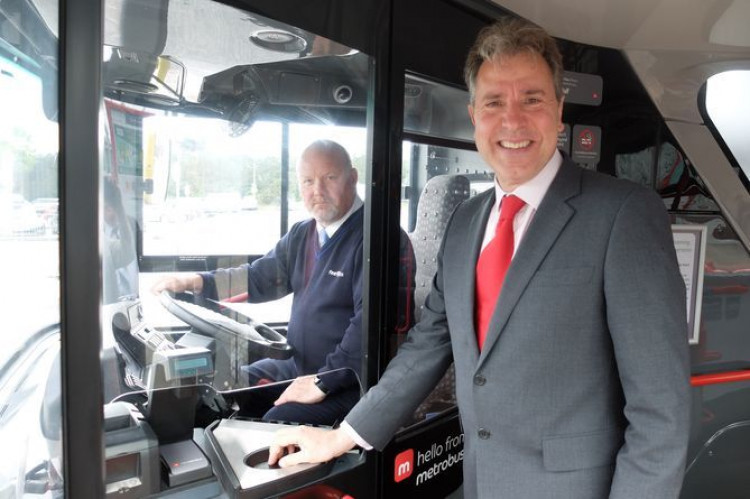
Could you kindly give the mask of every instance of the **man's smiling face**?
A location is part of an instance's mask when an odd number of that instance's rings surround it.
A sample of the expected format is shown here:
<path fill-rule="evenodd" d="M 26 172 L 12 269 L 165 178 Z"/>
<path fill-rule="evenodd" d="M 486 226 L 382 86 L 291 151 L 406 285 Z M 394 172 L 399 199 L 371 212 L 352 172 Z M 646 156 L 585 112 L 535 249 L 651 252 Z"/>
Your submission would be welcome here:
<path fill-rule="evenodd" d="M 469 106 L 469 113 L 475 128 L 474 138 L 480 155 L 492 168 L 499 184 L 505 192 L 511 192 L 518 186 L 533 178 L 542 169 L 552 156 L 557 146 L 558 133 L 563 130 L 562 117 L 563 102 L 557 100 L 551 70 L 542 57 L 535 53 L 523 52 L 515 55 L 502 57 L 482 63 L 476 78 L 474 101 Z"/>

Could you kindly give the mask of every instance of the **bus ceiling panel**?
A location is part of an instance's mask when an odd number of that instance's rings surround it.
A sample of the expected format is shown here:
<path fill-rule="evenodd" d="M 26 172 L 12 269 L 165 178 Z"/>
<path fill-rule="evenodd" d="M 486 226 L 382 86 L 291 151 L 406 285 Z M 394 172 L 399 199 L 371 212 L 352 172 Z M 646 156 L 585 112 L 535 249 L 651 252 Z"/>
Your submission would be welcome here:
<path fill-rule="evenodd" d="M 647 90 L 665 118 L 696 123 L 702 123 L 697 103 L 698 92 L 709 76 L 725 70 L 747 68 L 750 63 L 750 3 L 745 0 L 635 0 L 627 3 L 617 0 L 548 0 L 542 3 L 523 0 L 490 0 L 494 3 L 538 24 L 558 38 L 600 47 L 610 47 L 624 52 Z"/>
<path fill-rule="evenodd" d="M 366 55 L 356 52 L 345 56 L 324 56 L 306 59 L 299 59 L 254 65 L 236 66 L 206 77 L 198 99 L 201 104 L 217 110 L 230 121 L 246 123 L 261 117 L 265 119 L 299 122 L 326 123 L 340 123 L 364 125 L 367 101 L 369 61 Z"/>
<path fill-rule="evenodd" d="M 667 121 L 667 125 L 682 148 L 690 159 L 694 167 L 720 207 L 725 217 L 735 231 L 747 250 L 750 251 L 750 194 L 744 186 L 708 128 L 702 125 L 675 121 Z"/>
<path fill-rule="evenodd" d="M 394 3 L 393 45 L 399 49 L 392 54 L 397 66 L 402 66 L 405 70 L 454 85 L 463 86 L 463 67 L 466 55 L 474 40 L 478 31 L 489 22 L 486 18 L 474 12 L 458 9 L 448 1 L 399 0 Z"/>
<path fill-rule="evenodd" d="M 496 4 L 543 27 L 554 36 L 569 40 L 603 47 L 622 48 L 658 7 L 659 2 L 652 0 L 637 0 L 626 2 L 615 0 L 547 0 L 543 2 L 529 2 L 525 0 L 491 0 Z M 583 25 L 587 29 L 580 29 Z"/>
<path fill-rule="evenodd" d="M 331 40 L 372 55 L 376 52 L 376 46 L 384 35 L 383 27 L 388 17 L 389 2 L 381 0 L 314 0 L 225 0 L 229 3 L 259 14 L 273 20 L 280 20 L 329 40 L 316 39 L 314 51 L 325 50 Z"/>
<path fill-rule="evenodd" d="M 634 70 L 662 115 L 665 119 L 693 123 L 702 123 L 703 119 L 699 111 L 698 95 L 702 87 L 710 76 L 730 70 L 750 69 L 750 49 L 741 49 L 728 47 L 724 50 L 718 51 L 638 50 L 625 50 L 626 55 Z"/>
<path fill-rule="evenodd" d="M 107 0 L 103 73 L 103 83 L 107 97 L 149 107 L 178 110 L 187 114 L 220 117 L 245 126 L 259 117 L 302 122 L 360 124 L 364 122 L 370 60 L 361 52 L 310 32 L 249 12 L 208 0 L 186 0 L 178 2 L 152 4 L 144 0 Z M 154 19 L 140 22 L 153 14 Z"/>
<path fill-rule="evenodd" d="M 664 49 L 692 51 L 709 45 L 750 47 L 750 35 L 747 29 L 747 21 L 750 16 L 750 4 L 745 0 L 633 0 L 625 3 L 620 0 L 548 0 L 544 2 L 529 2 L 525 0 L 491 0 L 492 2 L 540 25 L 557 37 L 586 44 L 621 49 Z"/>

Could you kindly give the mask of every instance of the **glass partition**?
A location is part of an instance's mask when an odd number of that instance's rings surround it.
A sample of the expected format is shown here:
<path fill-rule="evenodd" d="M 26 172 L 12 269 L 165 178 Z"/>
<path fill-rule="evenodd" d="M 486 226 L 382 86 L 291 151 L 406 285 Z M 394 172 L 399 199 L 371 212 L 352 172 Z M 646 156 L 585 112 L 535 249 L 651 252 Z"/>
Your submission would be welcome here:
<path fill-rule="evenodd" d="M 363 360 L 362 301 L 365 183 L 369 166 L 367 117 L 372 63 L 367 55 L 299 28 L 213 1 L 106 0 L 102 80 L 104 94 L 100 126 L 104 144 L 101 173 L 102 317 L 105 400 L 116 419 L 123 404 L 140 415 L 158 440 L 157 454 L 166 461 L 174 443 L 197 444 L 208 458 L 217 448 L 193 435 L 193 428 L 215 428 L 219 421 L 241 419 L 335 425 L 360 397 Z M 128 485 L 127 463 L 122 463 L 124 472 L 107 477 L 108 488 L 121 491 Z M 170 472 L 156 479 L 157 492 L 173 488 L 179 480 Z M 153 493 L 143 477 L 143 494 Z"/>
<path fill-rule="evenodd" d="M 459 140 L 473 144 L 473 127 L 467 111 L 468 94 L 465 90 L 448 85 L 439 83 L 409 73 L 405 77 L 404 102 L 404 131 L 436 138 Z"/>
<path fill-rule="evenodd" d="M 411 74 L 405 75 L 404 105 L 404 131 L 409 140 L 402 141 L 402 178 L 400 208 L 401 229 L 407 234 L 413 250 L 413 265 L 401 265 L 400 282 L 413 282 L 413 315 L 411 323 L 419 321 L 424 302 L 432 286 L 432 280 L 437 269 L 437 254 L 449 217 L 457 204 L 480 192 L 492 187 L 493 174 L 474 149 L 473 140 L 473 128 L 467 111 L 468 91 Z M 420 404 L 407 426 L 428 420 L 456 406 L 454 370 L 452 366 L 430 395 Z M 400 327 L 391 338 L 389 356 L 395 356 L 408 331 L 408 327 Z"/>

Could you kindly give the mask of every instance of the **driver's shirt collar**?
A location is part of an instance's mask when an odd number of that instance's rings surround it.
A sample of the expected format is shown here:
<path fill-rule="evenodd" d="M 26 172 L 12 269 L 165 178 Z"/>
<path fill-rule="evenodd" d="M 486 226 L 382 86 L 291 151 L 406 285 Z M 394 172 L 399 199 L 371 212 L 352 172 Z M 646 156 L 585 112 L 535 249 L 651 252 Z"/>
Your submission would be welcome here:
<path fill-rule="evenodd" d="M 320 224 L 316 223 L 316 231 L 320 232 L 321 229 L 325 230 L 326 234 L 328 235 L 329 239 L 332 238 L 335 233 L 346 221 L 349 217 L 361 207 L 363 206 L 363 202 L 357 194 L 353 201 L 352 205 L 346 214 L 338 220 L 330 224 L 326 227 L 322 227 Z"/>

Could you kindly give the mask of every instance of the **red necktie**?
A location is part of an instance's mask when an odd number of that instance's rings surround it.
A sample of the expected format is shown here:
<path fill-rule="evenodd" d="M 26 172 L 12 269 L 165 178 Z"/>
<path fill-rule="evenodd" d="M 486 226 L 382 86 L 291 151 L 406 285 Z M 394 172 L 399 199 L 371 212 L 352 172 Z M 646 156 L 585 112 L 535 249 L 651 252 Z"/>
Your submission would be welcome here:
<path fill-rule="evenodd" d="M 487 333 L 487 329 L 494 311 L 506 273 L 509 267 L 514 247 L 513 220 L 518 211 L 525 205 L 524 201 L 514 195 L 507 195 L 502 200 L 499 218 L 494 237 L 481 253 L 476 266 L 476 321 L 478 345 L 481 351 Z"/>

